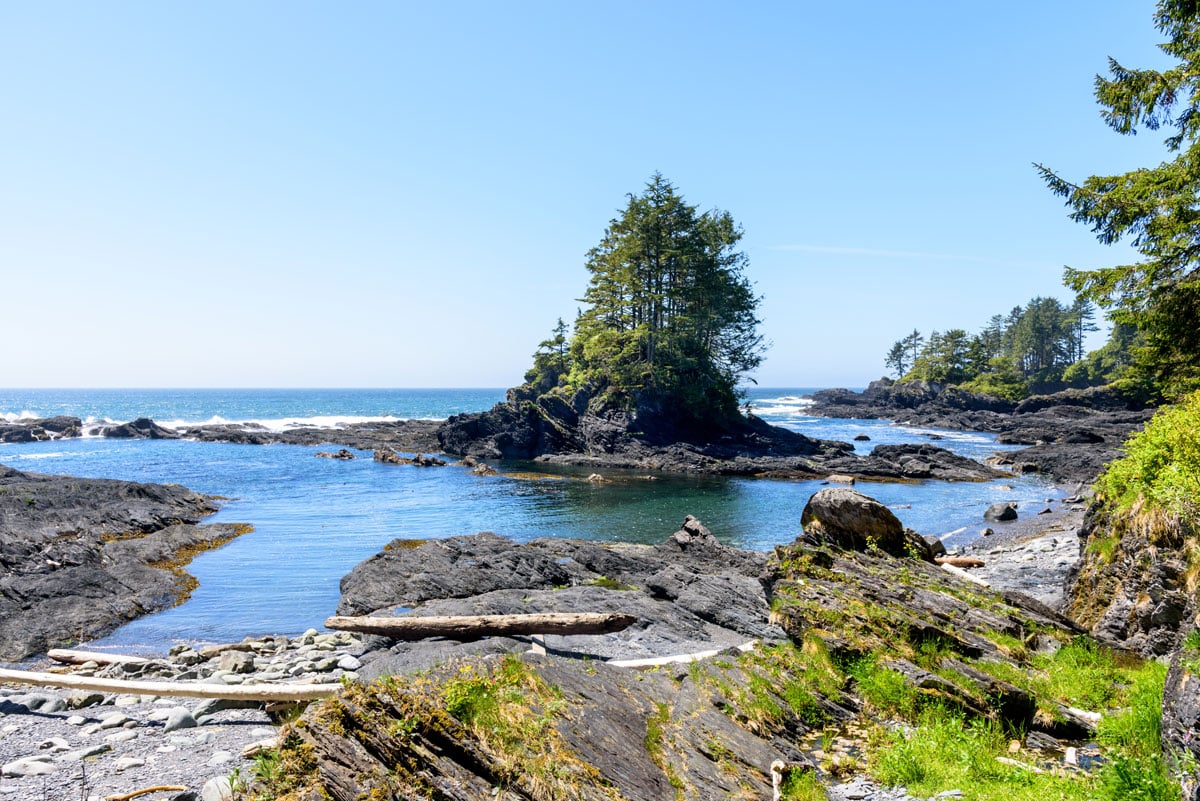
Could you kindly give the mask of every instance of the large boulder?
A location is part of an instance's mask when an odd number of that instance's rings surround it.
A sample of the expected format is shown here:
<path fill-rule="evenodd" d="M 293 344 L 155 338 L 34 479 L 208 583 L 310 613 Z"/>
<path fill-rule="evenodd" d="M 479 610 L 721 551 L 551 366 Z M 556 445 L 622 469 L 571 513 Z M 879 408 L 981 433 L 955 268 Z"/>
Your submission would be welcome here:
<path fill-rule="evenodd" d="M 908 552 L 906 546 L 910 541 L 901 522 L 886 506 L 872 498 L 849 488 L 831 487 L 819 491 L 810 498 L 803 511 L 801 521 L 804 531 L 803 540 L 811 544 L 830 544 L 842 549 L 858 551 L 878 550 L 897 556 L 905 556 Z"/>

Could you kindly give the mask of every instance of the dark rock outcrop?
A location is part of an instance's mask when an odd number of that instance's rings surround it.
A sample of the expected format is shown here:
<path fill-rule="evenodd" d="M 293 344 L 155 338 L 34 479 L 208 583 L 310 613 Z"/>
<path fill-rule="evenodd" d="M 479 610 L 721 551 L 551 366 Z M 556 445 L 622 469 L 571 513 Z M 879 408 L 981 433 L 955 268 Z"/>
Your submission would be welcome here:
<path fill-rule="evenodd" d="M 309 446 L 329 444 L 360 450 L 373 450 L 387 448 L 407 453 L 433 452 L 439 450 L 435 433 L 440 422 L 423 420 L 402 420 L 398 421 L 377 421 L 357 423 L 331 428 L 304 426 L 277 432 L 252 424 L 229 424 L 196 426 L 183 429 L 181 436 L 201 441 L 229 442 L 244 444 L 267 444 L 278 443 Z"/>
<path fill-rule="evenodd" d="M 57 416 L 50 418 L 22 420 L 14 423 L 0 422 L 0 442 L 17 443 L 79 437 L 82 433 L 82 424 L 80 418 L 67 416 Z"/>
<path fill-rule="evenodd" d="M 1089 510 L 1079 531 L 1081 558 L 1067 576 L 1067 613 L 1103 642 L 1147 656 L 1165 656 L 1177 647 L 1182 623 L 1187 619 L 1189 604 L 1194 603 L 1194 593 L 1190 588 L 1189 554 L 1196 546 L 1197 536 L 1184 521 L 1168 515 L 1142 512 L 1116 513 L 1097 503 Z"/>
<path fill-rule="evenodd" d="M 851 443 L 813 439 L 768 424 L 750 415 L 707 430 L 682 429 L 651 402 L 641 402 L 631 408 L 582 390 L 567 398 L 559 389 L 537 397 L 528 386 L 509 390 L 508 400 L 488 412 L 450 417 L 437 431 L 442 451 L 477 458 L 535 459 L 546 462 L 594 467 L 798 478 L 822 478 L 834 474 L 877 480 L 985 480 L 1002 474 L 976 462 L 929 445 L 878 446 L 869 457 L 857 456 Z"/>
<path fill-rule="evenodd" d="M 1185 629 L 1191 636 L 1182 638 L 1182 646 L 1172 656 L 1164 687 L 1161 745 L 1180 785 L 1182 801 L 1200 801 L 1200 777 L 1194 769 L 1200 758 L 1200 699 L 1200 648 L 1196 644 L 1197 639 L 1194 616 L 1189 616 L 1191 620 Z"/>
<path fill-rule="evenodd" d="M 740 636 L 775 631 L 776 641 L 698 661 L 641 672 L 568 656 L 597 655 L 596 648 L 578 640 L 542 656 L 516 654 L 525 644 L 478 644 L 452 652 L 436 641 L 365 654 L 362 674 L 385 677 L 373 685 L 352 684 L 341 696 L 310 707 L 283 748 L 283 764 L 299 766 L 289 779 L 305 796 L 350 801 L 366 794 L 407 799 L 411 787 L 431 788 L 448 801 L 480 797 L 499 783 L 521 797 L 674 798 L 681 787 L 691 799 L 770 796 L 769 766 L 778 759 L 795 770 L 812 770 L 804 739 L 820 728 L 839 725 L 866 710 L 840 665 L 855 664 L 867 655 L 924 701 L 941 704 L 1042 737 L 1089 737 L 1092 723 L 1049 699 L 995 677 L 995 662 L 1005 662 L 1009 671 L 1034 670 L 1024 649 L 1011 649 L 1012 641 L 1068 643 L 1080 629 L 1035 601 L 969 584 L 923 561 L 796 542 L 767 557 L 726 548 L 698 521 L 690 517 L 678 531 L 657 547 L 542 540 L 519 546 L 490 534 L 429 543 L 397 542 L 358 568 L 344 582 L 343 611 L 366 610 L 381 602 L 419 604 L 412 614 L 514 609 L 602 611 L 614 603 L 639 615 L 639 624 L 623 633 L 625 653 L 648 635 L 688 623 L 679 608 L 716 630 L 719 615 L 741 610 L 750 617 L 720 622 Z M 472 698 L 487 694 L 506 709 L 489 728 L 469 724 Z M 422 602 L 417 599 L 456 593 L 464 584 L 481 593 L 473 598 Z M 435 662 L 453 654 L 460 657 L 445 667 L 428 668 L 431 650 Z M 515 723 L 521 736 L 509 740 L 498 730 Z M 713 590 L 723 580 L 732 590 L 723 596 Z M 393 676 L 419 669 L 413 681 Z M 791 637 L 781 640 L 773 620 Z"/>
<path fill-rule="evenodd" d="M 1028 398 L 1018 403 L 920 381 L 898 383 L 882 378 L 860 393 L 842 389 L 814 392 L 810 413 L 831 417 L 888 419 L 908 425 L 995 433 L 999 443 L 1032 446 L 1023 450 L 999 455 L 992 463 L 1020 473 L 1041 473 L 1063 482 L 1091 482 L 1105 464 L 1120 455 L 1120 446 L 1131 433 L 1141 428 L 1153 411 L 1109 387 L 1075 390 Z"/>
<path fill-rule="evenodd" d="M 148 418 L 138 418 L 130 422 L 103 429 L 102 435 L 107 438 L 136 439 L 178 439 L 179 435 L 174 431 L 158 425 L 152 420 Z"/>
<path fill-rule="evenodd" d="M 196 522 L 217 509 L 211 500 L 181 487 L 22 473 L 0 465 L 0 660 L 19 660 L 53 647 L 100 635 L 137 616 L 172 606 L 191 590 L 193 580 L 180 570 L 191 554 L 214 547 L 248 529 L 233 525 L 195 526 Z"/>
<path fill-rule="evenodd" d="M 555 648 L 590 653 L 619 645 L 624 652 L 652 656 L 666 650 L 683 651 L 737 645 L 754 638 L 781 639 L 783 632 L 768 623 L 763 578 L 767 555 L 724 546 L 697 520 L 689 516 L 677 532 L 659 545 L 603 544 L 548 538 L 520 544 L 491 533 L 429 541 L 395 540 L 343 578 L 338 614 L 356 615 L 419 607 L 417 614 L 513 614 L 539 612 L 608 611 L 638 614 L 640 621 L 629 630 L 604 637 L 555 637 Z M 400 646 L 366 666 L 364 676 L 405 668 L 428 659 L 432 651 L 426 647 L 417 655 L 407 646 Z M 442 656 L 479 646 L 451 646 Z"/>

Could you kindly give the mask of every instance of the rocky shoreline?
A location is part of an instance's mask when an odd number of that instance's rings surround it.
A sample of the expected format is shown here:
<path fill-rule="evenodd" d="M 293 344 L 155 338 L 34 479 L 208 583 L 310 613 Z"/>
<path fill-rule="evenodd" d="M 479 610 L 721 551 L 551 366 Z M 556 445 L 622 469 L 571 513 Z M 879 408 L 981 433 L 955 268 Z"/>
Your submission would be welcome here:
<path fill-rule="evenodd" d="M 429 542 L 394 541 L 344 579 L 339 613 L 387 612 L 399 606 L 420 606 L 420 614 L 481 614 L 618 609 L 638 614 L 638 624 L 617 634 L 543 637 L 498 637 L 472 642 L 440 640 L 401 644 L 381 637 L 311 631 L 295 639 L 266 637 L 223 646 L 173 648 L 170 654 L 142 661 L 58 668 L 75 674 L 143 680 L 194 681 L 216 686 L 254 683 L 323 682 L 419 673 L 545 646 L 544 667 L 563 681 L 580 665 L 633 692 L 643 679 L 627 685 L 625 677 L 647 676 L 629 668 L 602 668 L 609 660 L 642 660 L 700 652 L 738 654 L 737 648 L 773 648 L 792 637 L 771 612 L 770 554 L 736 550 L 719 543 L 700 521 L 690 518 L 658 547 L 541 539 L 521 546 L 489 533 Z M 157 785 L 187 788 L 146 795 L 153 799 L 219 799 L 262 767 L 261 749 L 276 747 L 290 724 L 258 703 L 186 700 L 155 696 L 9 687 L 0 689 L 0 798 L 97 798 Z M 1014 576 L 1029 575 L 1025 553 L 1040 553 L 1015 532 L 994 535 L 995 549 L 975 549 L 999 576 L 1007 563 Z M 842 783 L 830 776 L 830 799 L 910 799 L 902 789 L 880 788 L 861 776 Z M 709 720 L 706 736 L 722 736 L 735 745 L 747 738 L 734 719 Z M 1031 600 L 1022 611 L 1049 627 L 1063 624 Z M 888 570 L 885 557 L 868 558 L 853 570 Z M 1065 526 L 1074 510 L 1061 509 L 1056 522 Z M 782 754 L 793 762 L 802 757 L 795 752 Z M 757 753 L 763 745 L 743 744 Z"/>
<path fill-rule="evenodd" d="M 1063 484 L 1086 484 L 1094 480 L 1104 465 L 1121 455 L 1121 444 L 1134 432 L 1140 429 L 1155 412 L 1109 388 L 1068 390 L 1051 395 L 1030 397 L 1018 403 L 920 381 L 899 384 L 882 378 L 860 393 L 842 389 L 822 390 L 813 394 L 808 413 L 829 417 L 891 420 L 904 425 L 996 433 L 998 443 L 1029 446 L 996 459 L 992 463 L 1019 473 L 1039 472 Z"/>
<path fill-rule="evenodd" d="M 451 665 L 494 665 L 507 654 L 546 651 L 523 659 L 569 693 L 608 699 L 588 712 L 589 725 L 639 744 L 646 711 L 684 703 L 689 680 L 725 674 L 727 663 L 741 664 L 738 682 L 753 680 L 756 656 L 802 640 L 825 611 L 878 607 L 902 637 L 929 637 L 951 645 L 948 665 L 983 684 L 978 696 L 938 680 L 904 659 L 896 667 L 909 680 L 968 709 L 983 711 L 1000 698 L 1027 728 L 1035 723 L 1013 687 L 990 684 L 971 664 L 979 657 L 1008 659 L 1006 648 L 984 642 L 998 628 L 1050 632 L 1064 643 L 1080 630 L 1058 614 L 1069 570 L 1079 557 L 1083 503 L 1077 497 L 1045 505 L 1045 515 L 1022 508 L 1017 522 L 979 524 L 993 532 L 948 555 L 983 562 L 966 580 L 909 557 L 844 552 L 819 539 L 763 554 L 725 547 L 694 517 L 657 547 L 543 539 L 520 545 L 488 533 L 433 541 L 395 541 L 344 577 L 339 614 L 393 613 L 419 607 L 419 615 L 632 610 L 639 622 L 628 630 L 604 636 L 499 637 L 471 642 L 432 640 L 413 646 L 378 637 L 310 632 L 295 640 L 271 637 L 196 651 L 186 646 L 145 662 L 71 668 L 74 673 L 234 684 L 412 676 Z M 195 525 L 216 508 L 212 501 L 182 488 L 43 476 L 1 468 L 0 553 L 5 571 L 0 643 L 11 647 L 0 659 L 17 660 L 177 601 L 187 590 L 187 555 L 241 533 L 236 527 Z M 138 797 L 184 801 L 226 799 L 241 780 L 274 768 L 253 757 L 298 731 L 255 704 L 180 704 L 177 698 L 0 687 L 0 798 L 100 798 L 158 784 L 186 787 Z M 801 478 L 836 476 L 882 480 L 984 480 L 1006 474 L 929 445 L 879 446 L 868 457 L 856 457 L 850 444 L 813 440 L 752 421 L 746 435 L 714 442 L 622 447 L 603 453 L 541 454 L 544 462 Z M 901 419 L 924 426 L 1007 418 L 1007 436 L 1031 439 L 1036 427 L 1045 435 L 1007 464 L 1018 472 L 1040 471 L 1061 481 L 1088 481 L 1095 476 L 1093 449 L 1106 454 L 1149 413 L 1055 402 L 1022 412 L 985 410 L 939 417 L 932 407 Z M 805 724 L 789 719 L 747 731 L 745 719 L 718 713 L 697 730 L 684 718 L 663 719 L 679 748 L 703 750 L 711 737 L 744 754 L 745 764 L 724 778 L 690 762 L 686 779 L 723 798 L 735 774 L 743 787 L 771 782 L 763 767 L 775 757 L 812 771 L 819 759 L 797 750 L 793 733 Z M 110 436 L 175 437 L 249 443 L 336 444 L 386 453 L 446 451 L 445 429 L 423 420 L 275 433 L 244 426 L 208 426 L 176 433 L 139 419 Z M 323 760 L 347 746 L 336 728 L 310 710 L 300 736 L 318 759 L 324 789 L 338 799 L 346 778 Z M 823 778 L 830 798 L 906 801 L 904 789 L 880 788 L 861 776 L 844 783 L 831 774 Z M 870 403 L 818 396 L 816 413 L 862 417 L 899 415 L 895 399 L 883 403 L 878 389 Z M 1089 721 L 1062 709 L 1069 726 L 1039 722 L 1026 759 L 1053 760 L 1040 747 L 1088 732 Z M 0 428 L 0 437 L 54 438 L 87 434 L 69 420 L 57 418 Z M 704 653 L 724 656 L 658 674 L 618 667 L 617 662 Z M 661 790 L 662 773 L 625 752 L 641 779 L 606 761 L 602 764 L 648 798 Z M 819 636 L 831 651 L 860 648 L 846 639 L 877 637 L 849 616 Z M 829 720 L 846 722 L 860 712 L 861 700 L 837 693 L 818 701 Z M 90 590 L 72 600 L 50 576 L 80 578 Z M 460 453 L 495 459 L 496 432 Z M 462 775 L 452 753 L 428 765 L 428 771 Z M 591 754 L 588 729 L 570 744 Z M 947 614 L 957 621 L 951 636 L 936 621 Z M 711 703 L 736 708 L 737 699 L 721 696 Z M 370 761 L 356 763 L 355 770 L 377 771 Z"/>
<path fill-rule="evenodd" d="M 251 530 L 249 526 L 232 524 L 196 525 L 218 509 L 213 500 L 182 487 L 26 473 L 0 465 L 0 644 L 0 660 L 17 661 L 60 645 L 101 636 L 136 616 L 171 607 L 185 599 L 196 583 L 183 569 L 195 554 L 213 548 Z"/>

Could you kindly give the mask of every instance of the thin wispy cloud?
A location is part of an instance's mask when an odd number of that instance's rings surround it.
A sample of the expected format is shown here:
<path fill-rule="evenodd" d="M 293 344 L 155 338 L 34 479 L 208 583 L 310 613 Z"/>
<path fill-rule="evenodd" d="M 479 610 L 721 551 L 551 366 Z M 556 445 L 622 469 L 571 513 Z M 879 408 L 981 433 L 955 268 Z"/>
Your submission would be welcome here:
<path fill-rule="evenodd" d="M 915 258 L 933 260 L 979 260 L 969 257 L 960 257 L 952 254 L 899 250 L 800 244 L 788 244 L 768 247 L 769 250 L 804 252 L 837 255 L 867 256 L 883 258 Z"/>
<path fill-rule="evenodd" d="M 984 264 L 998 266 L 1019 266 L 1038 265 L 1034 262 L 1005 260 L 984 257 L 944 253 L 917 251 L 803 244 L 783 244 L 785 245 L 767 246 L 767 250 L 787 252 L 801 252 L 837 256 L 862 256 L 881 259 L 897 259 Z"/>

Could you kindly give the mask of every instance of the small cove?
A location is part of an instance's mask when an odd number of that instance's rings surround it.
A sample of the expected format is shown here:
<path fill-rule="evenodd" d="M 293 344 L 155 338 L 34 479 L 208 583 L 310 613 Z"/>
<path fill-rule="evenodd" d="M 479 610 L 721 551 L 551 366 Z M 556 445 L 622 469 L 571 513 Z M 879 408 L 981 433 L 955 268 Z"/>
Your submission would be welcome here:
<path fill-rule="evenodd" d="M 699 517 L 724 543 L 763 551 L 796 538 L 802 506 L 822 483 L 736 478 L 609 473 L 604 484 L 587 483 L 585 471 L 557 469 L 549 480 L 473 475 L 462 467 L 424 468 L 378 464 L 363 450 L 353 462 L 314 458 L 320 447 L 139 440 L 81 439 L 0 446 L 0 462 L 20 470 L 179 484 L 227 499 L 212 522 L 249 522 L 255 530 L 218 550 L 197 556 L 188 569 L 201 583 L 190 599 L 179 607 L 134 621 L 101 642 L 105 646 L 160 652 L 178 642 L 225 642 L 268 633 L 295 635 L 319 624 L 336 608 L 339 578 L 394 538 L 428 539 L 490 531 L 521 541 L 548 536 L 648 543 L 662 541 L 688 513 Z M 169 405 L 149 410 L 163 419 L 262 419 L 394 416 L 437 416 L 435 410 L 493 403 L 498 391 L 426 390 L 415 401 L 410 390 L 382 391 L 364 407 L 365 390 L 321 400 L 316 390 L 280 391 L 272 398 L 254 398 L 244 389 L 234 403 L 224 396 L 188 397 L 193 407 L 172 417 Z M 893 507 L 903 523 L 925 534 L 952 535 L 951 542 L 972 540 L 983 526 L 982 511 L 993 502 L 1015 499 L 1023 510 L 1039 511 L 1059 491 L 1036 477 L 1017 477 L 978 484 L 912 484 L 860 483 L 858 489 Z M 871 438 L 855 445 L 863 453 L 878 444 L 928 441 L 977 459 L 1001 449 L 988 435 L 921 430 L 870 420 L 826 420 L 805 415 L 800 390 L 755 389 L 750 398 L 761 417 L 810 436 L 851 441 L 860 434 Z M 153 398 L 134 395 L 128 409 L 89 411 L 115 420 Z M 38 414 L 77 413 L 45 408 L 47 399 L 32 397 L 15 409 L 36 409 Z M 503 472 L 548 471 L 541 465 L 504 464 Z M 477 392 L 468 400 L 450 393 Z"/>

